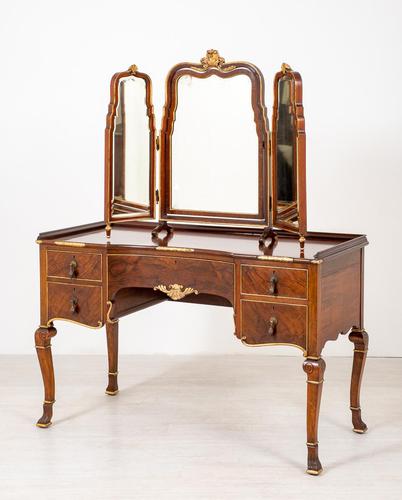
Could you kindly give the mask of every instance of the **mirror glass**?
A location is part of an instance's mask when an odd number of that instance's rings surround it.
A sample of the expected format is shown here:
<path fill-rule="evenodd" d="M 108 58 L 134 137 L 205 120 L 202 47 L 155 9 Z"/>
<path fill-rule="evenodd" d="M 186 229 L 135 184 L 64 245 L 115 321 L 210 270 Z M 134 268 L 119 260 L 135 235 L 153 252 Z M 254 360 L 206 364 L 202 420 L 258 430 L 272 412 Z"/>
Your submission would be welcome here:
<path fill-rule="evenodd" d="M 146 83 L 144 79 L 133 76 L 123 78 L 119 80 L 118 101 L 116 112 L 113 140 L 113 205 L 112 212 L 113 216 L 136 213 L 143 216 L 150 210 L 150 138 L 149 119 L 147 115 L 146 94 Z"/>
<path fill-rule="evenodd" d="M 206 78 L 200 78 L 184 75 L 178 79 L 177 86 L 178 101 L 172 139 L 171 162 L 172 166 L 171 193 L 172 198 L 171 205 L 173 210 L 242 214 L 258 214 L 259 163 L 258 158 L 258 139 L 251 98 L 251 80 L 245 75 L 223 78 L 213 75 Z"/>
<path fill-rule="evenodd" d="M 291 78 L 283 77 L 278 81 L 278 112 L 276 125 L 276 168 L 277 202 L 277 219 L 290 223 L 297 224 L 297 170 L 296 147 L 296 136 L 294 122 L 293 108 L 291 100 L 292 82 Z"/>

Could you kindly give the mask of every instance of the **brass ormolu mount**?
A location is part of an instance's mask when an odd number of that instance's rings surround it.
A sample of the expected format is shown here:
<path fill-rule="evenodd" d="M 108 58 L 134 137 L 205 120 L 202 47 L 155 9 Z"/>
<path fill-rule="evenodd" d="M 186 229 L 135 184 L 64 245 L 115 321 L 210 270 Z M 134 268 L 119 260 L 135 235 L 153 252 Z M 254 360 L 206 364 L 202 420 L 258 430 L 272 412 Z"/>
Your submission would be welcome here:
<path fill-rule="evenodd" d="M 194 293 L 194 294 L 198 295 L 199 291 L 189 287 L 184 288 L 184 285 L 176 284 L 172 284 L 168 286 L 161 284 L 154 287 L 153 290 L 158 290 L 164 293 L 173 300 L 179 300 L 190 294 Z"/>
<path fill-rule="evenodd" d="M 220 68 L 222 64 L 226 63 L 225 62 L 225 59 L 221 57 L 220 56 L 217 50 L 213 49 L 209 49 L 211 50 L 207 50 L 206 56 L 201 59 L 200 61 L 205 70 L 206 69 L 210 67 L 215 67 Z"/>

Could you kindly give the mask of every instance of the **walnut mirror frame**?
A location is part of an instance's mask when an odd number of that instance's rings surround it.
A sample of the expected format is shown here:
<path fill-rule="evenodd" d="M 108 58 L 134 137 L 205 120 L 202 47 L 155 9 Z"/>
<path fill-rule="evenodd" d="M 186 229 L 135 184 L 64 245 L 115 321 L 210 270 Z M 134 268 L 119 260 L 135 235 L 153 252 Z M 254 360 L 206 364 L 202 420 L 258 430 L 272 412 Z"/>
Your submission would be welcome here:
<path fill-rule="evenodd" d="M 271 148 L 272 184 L 272 194 L 273 226 L 282 229 L 298 233 L 303 239 L 307 231 L 306 194 L 306 142 L 304 113 L 302 99 L 302 80 L 300 74 L 292 70 L 289 65 L 284 63 L 280 72 L 275 75 L 274 82 L 274 98 L 272 124 Z"/>
<path fill-rule="evenodd" d="M 306 148 L 305 127 L 302 97 L 302 78 L 285 63 L 274 79 L 272 131 L 270 135 L 264 95 L 265 89 L 263 74 L 255 65 L 247 62 L 234 62 L 226 63 L 216 50 L 210 49 L 199 63 L 182 62 L 174 66 L 167 75 L 165 103 L 160 138 L 156 137 L 152 97 L 152 85 L 150 77 L 144 73 L 140 73 L 134 65 L 124 72 L 116 73 L 111 80 L 111 95 L 105 133 L 105 219 L 106 231 L 109 236 L 112 224 L 134 221 L 156 219 L 156 206 L 159 202 L 159 227 L 182 222 L 200 226 L 220 226 L 264 229 L 260 242 L 275 234 L 275 228 L 298 234 L 303 242 L 307 231 L 306 200 Z M 239 76 L 244 77 L 249 83 L 246 107 L 250 108 L 250 117 L 255 134 L 255 146 L 256 150 L 253 173 L 253 158 L 245 162 L 244 174 L 258 177 L 258 185 L 255 189 L 255 213 L 245 210 L 222 210 L 194 207 L 175 206 L 172 199 L 174 160 L 172 143 L 175 132 L 176 113 L 180 106 L 179 83 L 183 77 L 192 77 L 198 82 L 214 77 L 226 82 Z M 116 196 L 116 125 L 123 98 L 120 94 L 121 83 L 131 77 L 142 79 L 145 85 L 144 114 L 148 116 L 149 136 L 149 165 L 145 162 L 137 167 L 146 170 L 149 176 L 149 204 L 129 202 L 120 196 Z M 158 192 L 155 181 L 156 163 L 156 152 L 160 148 L 160 183 Z M 290 199 L 282 196 L 284 183 L 292 186 Z M 208 149 L 195 152 L 210 160 Z M 188 159 L 189 169 L 192 163 L 191 136 Z M 219 188 L 223 192 L 231 183 L 223 181 Z M 222 161 L 215 164 L 217 170 L 222 165 Z M 230 173 L 230 160 L 225 171 Z M 136 192 L 136 188 L 130 185 L 131 192 Z M 132 141 L 139 140 L 134 134 Z"/>
<path fill-rule="evenodd" d="M 245 62 L 234 62 L 226 63 L 216 50 L 209 50 L 199 64 L 186 62 L 178 64 L 172 68 L 167 77 L 166 84 L 166 97 L 160 142 L 161 147 L 160 214 L 160 221 L 171 221 L 196 222 L 203 224 L 226 224 L 248 226 L 252 227 L 257 226 L 265 227 L 270 224 L 269 215 L 269 175 L 268 166 L 269 162 L 268 151 L 269 139 L 268 122 L 264 99 L 264 80 L 261 72 L 255 65 Z M 255 127 L 258 164 L 258 184 L 256 205 L 258 209 L 256 213 L 248 213 L 229 211 L 215 211 L 206 209 L 200 210 L 180 207 L 175 209 L 172 198 L 172 175 L 175 167 L 172 152 L 172 141 L 177 110 L 179 104 L 178 81 L 186 75 L 198 79 L 205 79 L 216 76 L 222 79 L 235 78 L 240 75 L 245 75 L 251 82 L 251 96 L 247 96 L 247 105 L 250 105 L 254 120 L 253 127 Z M 206 150 L 194 154 L 201 154 L 210 159 Z M 219 188 L 225 191 L 225 184 Z M 188 162 L 191 166 L 191 157 Z M 235 100 L 232 107 L 236 106 Z"/>
<path fill-rule="evenodd" d="M 152 86 L 150 77 L 146 74 L 138 71 L 136 66 L 132 65 L 127 71 L 114 74 L 111 80 L 110 89 L 110 102 L 106 120 L 105 139 L 105 215 L 106 231 L 110 236 L 111 224 L 117 222 L 126 222 L 138 219 L 152 219 L 155 215 L 155 146 L 156 142 L 155 123 L 152 101 Z M 125 84 L 132 79 L 144 82 L 143 109 L 129 109 L 135 116 L 138 112 L 138 117 L 143 116 L 147 122 L 149 134 L 144 127 L 145 137 L 138 137 L 139 134 L 130 134 L 130 146 L 134 151 L 142 148 L 147 152 L 145 161 L 141 161 L 140 154 L 135 159 L 135 165 L 129 165 L 140 173 L 147 183 L 145 198 L 148 198 L 148 203 L 144 203 L 144 200 L 128 200 L 116 193 L 124 193 L 127 188 L 125 176 L 127 148 L 125 133 L 126 124 L 128 124 L 126 109 L 129 105 L 125 103 Z M 142 96 L 137 95 L 135 99 L 142 100 Z M 128 188 L 136 187 L 131 185 Z"/>

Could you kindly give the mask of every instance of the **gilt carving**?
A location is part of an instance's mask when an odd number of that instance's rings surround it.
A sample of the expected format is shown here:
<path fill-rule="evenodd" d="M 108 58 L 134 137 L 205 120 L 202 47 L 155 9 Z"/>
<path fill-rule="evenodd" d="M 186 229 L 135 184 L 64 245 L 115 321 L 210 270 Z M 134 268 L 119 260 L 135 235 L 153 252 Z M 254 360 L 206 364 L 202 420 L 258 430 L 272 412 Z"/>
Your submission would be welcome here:
<path fill-rule="evenodd" d="M 179 284 L 173 284 L 168 286 L 160 284 L 154 287 L 153 290 L 158 290 L 164 293 L 173 300 L 179 300 L 190 294 L 194 294 L 198 295 L 199 291 L 189 287 L 184 288 L 184 286 Z"/>
<path fill-rule="evenodd" d="M 291 69 L 293 68 L 289 67 L 291 66 L 285 63 L 282 63 L 281 68 L 282 73 L 284 74 L 293 70 Z"/>
<path fill-rule="evenodd" d="M 137 73 L 138 67 L 134 64 L 130 66 L 127 71 L 132 74 L 134 74 L 136 71 Z"/>
<path fill-rule="evenodd" d="M 201 59 L 201 63 L 204 69 L 208 69 L 210 67 L 215 67 L 220 68 L 222 64 L 226 63 L 225 62 L 225 59 L 221 57 L 220 56 L 217 50 L 211 49 L 207 51 L 206 56 Z"/>

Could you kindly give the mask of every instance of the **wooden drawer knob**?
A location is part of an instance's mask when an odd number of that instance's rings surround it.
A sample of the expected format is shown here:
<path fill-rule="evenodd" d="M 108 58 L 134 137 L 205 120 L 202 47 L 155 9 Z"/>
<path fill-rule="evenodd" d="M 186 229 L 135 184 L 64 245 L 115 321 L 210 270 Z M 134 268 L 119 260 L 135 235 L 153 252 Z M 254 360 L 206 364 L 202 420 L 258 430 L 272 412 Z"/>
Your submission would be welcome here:
<path fill-rule="evenodd" d="M 74 256 L 69 265 L 69 277 L 71 278 L 75 278 L 78 274 L 78 264 Z"/>
<path fill-rule="evenodd" d="M 277 292 L 278 278 L 275 272 L 276 271 L 274 271 L 269 281 L 270 284 L 269 289 L 269 294 L 274 295 L 275 295 L 279 292 Z"/>
<path fill-rule="evenodd" d="M 268 325 L 268 335 L 272 336 L 275 335 L 277 327 L 277 323 L 278 323 L 277 319 L 275 317 L 271 317 L 269 320 Z"/>

